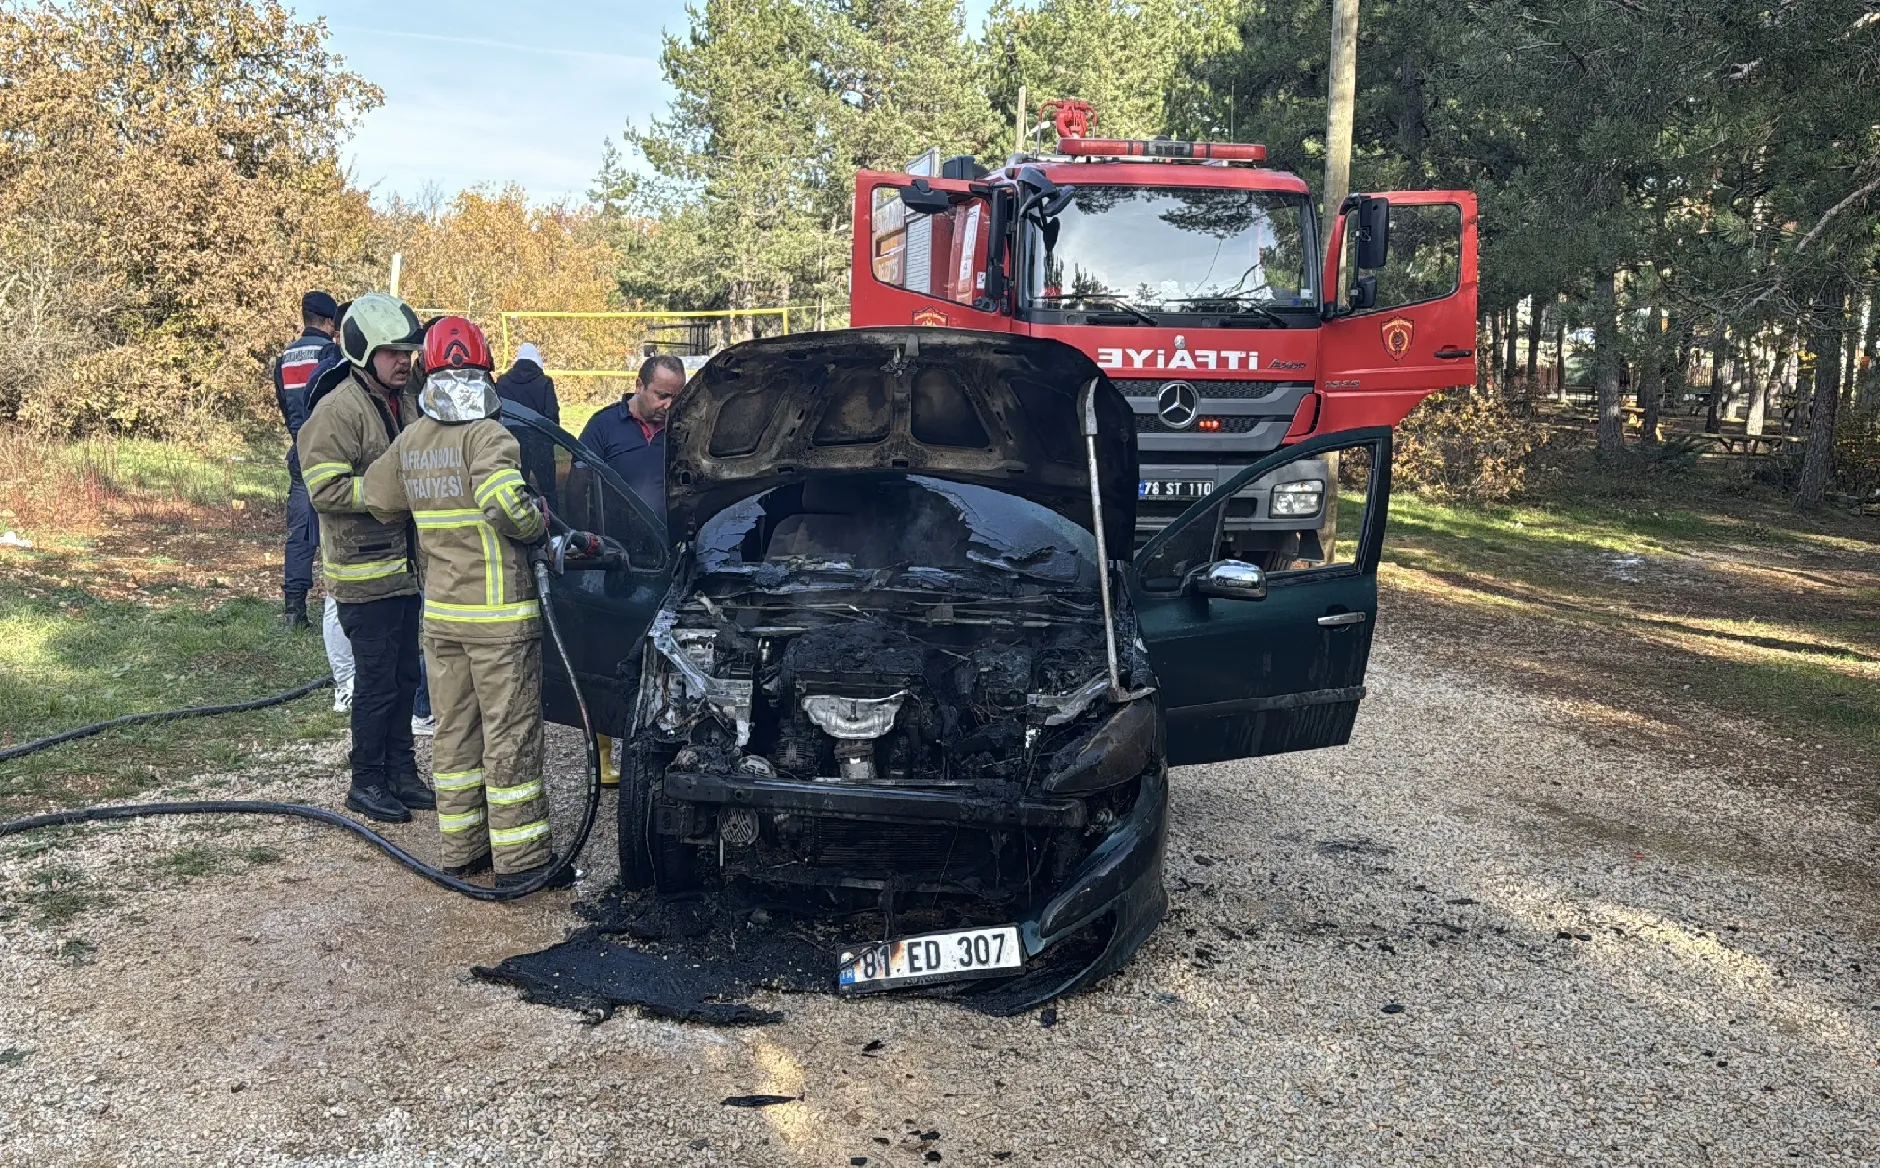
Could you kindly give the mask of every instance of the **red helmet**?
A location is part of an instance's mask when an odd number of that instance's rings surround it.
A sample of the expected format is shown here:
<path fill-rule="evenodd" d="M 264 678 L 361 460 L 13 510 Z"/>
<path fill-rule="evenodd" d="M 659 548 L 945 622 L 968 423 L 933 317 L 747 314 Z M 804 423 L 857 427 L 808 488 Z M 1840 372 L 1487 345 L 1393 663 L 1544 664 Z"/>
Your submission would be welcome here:
<path fill-rule="evenodd" d="M 482 329 L 463 317 L 447 316 L 436 320 L 426 329 L 422 351 L 423 367 L 428 372 L 457 368 L 472 368 L 488 372 L 493 371 L 493 358 Z"/>

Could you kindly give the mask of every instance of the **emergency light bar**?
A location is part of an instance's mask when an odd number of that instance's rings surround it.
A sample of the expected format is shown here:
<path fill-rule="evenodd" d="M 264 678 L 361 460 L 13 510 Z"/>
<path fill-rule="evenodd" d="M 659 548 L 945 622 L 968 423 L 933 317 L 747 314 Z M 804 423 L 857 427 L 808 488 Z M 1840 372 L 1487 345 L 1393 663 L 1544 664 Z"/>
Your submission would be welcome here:
<path fill-rule="evenodd" d="M 1076 156 L 1138 157 L 1181 160 L 1213 160 L 1263 162 L 1268 154 L 1264 145 L 1235 143 L 1200 142 L 1166 139 L 1132 140 L 1073 137 L 1061 137 L 1058 144 L 1059 154 Z"/>

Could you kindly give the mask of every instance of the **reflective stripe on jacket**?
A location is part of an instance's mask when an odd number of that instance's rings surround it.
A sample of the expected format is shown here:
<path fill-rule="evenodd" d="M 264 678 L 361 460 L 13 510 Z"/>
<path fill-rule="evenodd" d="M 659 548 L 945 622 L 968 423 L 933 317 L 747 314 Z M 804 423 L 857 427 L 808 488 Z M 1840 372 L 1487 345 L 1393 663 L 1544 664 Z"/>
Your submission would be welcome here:
<path fill-rule="evenodd" d="M 364 476 L 363 499 L 373 515 L 389 520 L 409 514 L 415 523 L 425 588 L 423 612 L 427 634 L 463 641 L 496 642 L 524 641 L 539 636 L 540 609 L 526 547 L 541 538 L 546 527 L 520 471 L 520 447 L 515 437 L 493 418 L 449 425 L 424 415 L 407 428 Z"/>
<path fill-rule="evenodd" d="M 315 390 L 312 409 L 297 438 L 303 477 L 313 507 L 321 513 L 321 551 L 327 592 L 342 603 L 358 603 L 418 592 L 405 518 L 385 523 L 367 512 L 363 498 L 363 472 L 390 447 L 399 430 L 392 412 L 350 372 L 335 383 L 323 378 Z"/>
<path fill-rule="evenodd" d="M 291 438 L 298 435 L 309 414 L 308 398 L 313 377 L 324 357 L 340 353 L 338 347 L 329 336 L 309 329 L 279 356 L 273 368 L 273 378 L 278 405 Z"/>

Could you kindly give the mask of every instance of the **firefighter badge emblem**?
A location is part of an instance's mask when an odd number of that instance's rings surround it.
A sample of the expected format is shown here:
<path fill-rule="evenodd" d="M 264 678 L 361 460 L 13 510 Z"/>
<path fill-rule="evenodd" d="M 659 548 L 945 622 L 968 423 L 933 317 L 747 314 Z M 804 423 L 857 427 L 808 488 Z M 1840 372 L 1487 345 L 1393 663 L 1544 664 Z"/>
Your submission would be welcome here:
<path fill-rule="evenodd" d="M 914 312 L 912 319 L 914 325 L 922 327 L 947 327 L 951 322 L 947 314 L 934 307 L 924 307 Z"/>
<path fill-rule="evenodd" d="M 1407 318 L 1399 317 L 1386 321 L 1381 327 L 1381 337 L 1384 348 L 1393 360 L 1401 362 L 1409 352 L 1414 334 L 1414 322 Z"/>

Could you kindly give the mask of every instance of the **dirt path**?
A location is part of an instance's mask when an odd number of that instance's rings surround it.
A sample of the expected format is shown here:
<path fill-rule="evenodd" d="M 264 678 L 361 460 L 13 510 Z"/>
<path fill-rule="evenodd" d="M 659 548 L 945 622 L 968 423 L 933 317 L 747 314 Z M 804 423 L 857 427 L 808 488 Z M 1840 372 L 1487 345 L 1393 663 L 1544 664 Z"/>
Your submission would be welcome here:
<path fill-rule="evenodd" d="M 1346 749 L 1176 772 L 1169 875 L 1175 913 L 1126 971 L 1058 1012 L 997 1021 L 925 1001 L 770 998 L 790 1019 L 768 1028 L 718 1031 L 621 1015 L 599 1027 L 469 979 L 467 967 L 557 940 L 574 919 L 560 893 L 520 907 L 479 907 L 418 884 L 345 839 L 304 826 L 142 824 L 0 863 L 0 879 L 17 888 L 53 862 L 90 871 L 118 902 L 54 931 L 15 918 L 0 925 L 0 1163 L 728 1164 L 757 1165 L 1416 1163 L 1873 1163 L 1880 1152 L 1880 917 L 1874 907 L 1876 830 L 1848 794 L 1857 776 L 1798 760 L 1790 783 L 1745 777 L 1664 735 L 1643 757 L 1605 726 L 1577 730 L 1573 707 L 1428 663 L 1385 628 L 1357 741 Z M 274 847 L 283 859 L 226 869 L 153 891 L 138 857 L 206 840 L 228 848 Z M 331 755 L 301 761 L 270 789 L 334 782 Z M 742 1111 L 720 1101 L 751 1092 L 804 1095 L 802 1103 Z"/>

